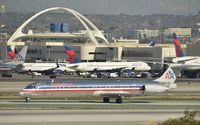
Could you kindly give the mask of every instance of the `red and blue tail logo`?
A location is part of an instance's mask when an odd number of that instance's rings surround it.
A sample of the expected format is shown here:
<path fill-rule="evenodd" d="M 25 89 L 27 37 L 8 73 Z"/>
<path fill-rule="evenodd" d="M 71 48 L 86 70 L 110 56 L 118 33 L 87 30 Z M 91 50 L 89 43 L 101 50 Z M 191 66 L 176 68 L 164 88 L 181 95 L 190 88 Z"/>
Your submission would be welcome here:
<path fill-rule="evenodd" d="M 181 47 L 181 45 L 179 39 L 177 37 L 176 33 L 173 33 L 173 42 L 175 46 L 176 53 L 176 57 L 184 57 L 184 53 Z"/>
<path fill-rule="evenodd" d="M 70 63 L 76 63 L 80 62 L 80 60 L 76 58 L 74 57 L 76 57 L 76 53 L 69 47 L 66 46 L 64 47 L 65 49 L 67 59 L 69 62 Z"/>
<path fill-rule="evenodd" d="M 166 80 L 172 79 L 176 79 L 174 77 L 174 73 L 173 72 L 169 70 L 166 74 L 165 77 Z"/>
<path fill-rule="evenodd" d="M 8 54 L 11 59 L 13 59 L 17 56 L 16 55 L 11 48 L 11 47 L 8 46 L 7 49 Z"/>

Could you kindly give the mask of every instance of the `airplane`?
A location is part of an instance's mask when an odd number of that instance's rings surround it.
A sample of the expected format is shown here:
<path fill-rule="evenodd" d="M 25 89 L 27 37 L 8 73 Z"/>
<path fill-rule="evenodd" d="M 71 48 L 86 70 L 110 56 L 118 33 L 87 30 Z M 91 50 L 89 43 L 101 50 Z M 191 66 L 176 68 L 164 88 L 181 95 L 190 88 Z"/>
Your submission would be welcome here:
<path fill-rule="evenodd" d="M 172 62 L 177 63 L 185 63 L 183 62 L 187 61 L 199 58 L 200 57 L 192 56 L 185 56 L 184 52 L 182 48 L 179 40 L 176 34 L 177 33 L 173 33 L 172 35 L 173 37 L 173 41 L 175 48 L 176 54 L 176 58 L 173 59 Z"/>
<path fill-rule="evenodd" d="M 74 64 L 73 66 L 70 66 L 70 68 L 74 69 L 79 72 L 89 72 L 102 71 L 119 72 L 124 69 L 131 69 L 133 71 L 147 71 L 151 70 L 151 68 L 148 64 L 144 62 L 139 61 L 137 62 L 86 62 Z"/>
<path fill-rule="evenodd" d="M 59 72 L 57 71 L 64 73 L 62 74 L 74 72 L 76 71 L 68 67 L 69 64 L 65 63 L 25 63 L 23 64 L 24 68 L 23 67 L 22 72 L 26 72 L 30 73 L 35 72 L 41 73 L 47 75 L 53 74 L 55 72 Z"/>
<path fill-rule="evenodd" d="M 136 71 L 147 71 L 151 70 L 151 68 L 147 63 L 139 61 L 135 62 L 80 62 L 80 60 L 76 59 L 75 56 L 75 52 L 70 48 L 66 46 L 65 49 L 67 57 L 70 63 L 74 63 L 70 65 L 68 65 L 68 69 L 69 68 L 76 70 L 78 72 L 95 72 L 102 71 L 115 72 L 119 72 L 123 69 L 130 69 Z"/>
<path fill-rule="evenodd" d="M 8 76 L 12 77 L 12 72 L 21 70 L 23 66 L 23 64 L 25 60 L 28 47 L 26 46 L 24 46 L 21 50 L 12 60 L 5 62 L 1 62 L 0 65 L 0 74 L 2 74 L 2 76 Z"/>
<path fill-rule="evenodd" d="M 53 80 L 49 82 L 35 82 L 31 83 L 19 92 L 19 96 L 25 97 L 26 102 L 29 102 L 31 99 L 31 97 L 39 98 L 44 97 L 67 97 L 88 96 L 99 96 L 103 98 L 103 102 L 105 103 L 109 103 L 110 102 L 110 98 L 116 98 L 116 103 L 122 103 L 122 98 L 131 96 L 144 94 L 145 92 L 150 93 L 164 92 L 172 88 L 177 88 L 176 84 L 175 83 L 176 77 L 172 69 L 169 67 L 161 77 L 155 80 L 133 81 L 135 80 L 119 81 L 109 81 L 105 80 L 97 81 L 83 81 L 83 80 L 64 82 L 57 82 Z"/>
<path fill-rule="evenodd" d="M 176 64 L 173 64 L 173 67 L 182 67 L 184 75 L 191 77 L 196 77 L 200 78 L 200 57 L 194 56 L 185 56 L 185 55 L 182 48 L 181 47 L 180 41 L 179 40 L 176 34 L 177 33 L 173 33 L 173 42 L 175 46 L 176 56 L 177 57 L 173 59 L 172 62 Z M 177 65 L 180 64 L 182 65 Z"/>
<path fill-rule="evenodd" d="M 31 73 L 32 74 L 34 72 L 43 73 L 41 74 L 49 75 L 54 73 L 55 72 L 61 72 L 65 73 L 68 72 L 72 73 L 76 71 L 75 70 L 68 68 L 68 64 L 64 63 L 24 63 L 21 72 L 27 73 Z M 15 57 L 16 56 L 15 54 L 9 46 L 7 49 L 8 50 L 8 54 L 11 59 Z M 75 62 L 77 60 L 76 58 Z"/>

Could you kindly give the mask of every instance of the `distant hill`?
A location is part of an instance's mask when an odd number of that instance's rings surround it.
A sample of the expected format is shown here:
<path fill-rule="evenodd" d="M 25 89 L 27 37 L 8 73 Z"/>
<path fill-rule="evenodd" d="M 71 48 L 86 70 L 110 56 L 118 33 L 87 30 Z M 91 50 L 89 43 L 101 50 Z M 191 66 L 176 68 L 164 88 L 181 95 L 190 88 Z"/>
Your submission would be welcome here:
<path fill-rule="evenodd" d="M 115 35 L 124 37 L 129 38 L 133 38 L 135 34 L 134 33 L 134 29 L 161 29 L 171 27 L 191 27 L 199 22 L 200 16 L 200 14 L 194 15 L 173 15 L 159 14 L 140 16 L 142 15 L 129 15 L 121 14 L 119 15 L 84 15 L 90 20 L 100 29 L 105 31 L 113 36 Z M 78 21 L 71 15 L 65 15 L 62 13 L 50 13 L 45 15 L 44 15 L 33 21 L 28 27 L 34 29 L 34 30 L 45 31 L 49 30 L 50 23 L 57 22 L 63 22 L 68 23 L 69 27 L 69 30 L 74 31 L 81 29 L 84 29 Z M 35 14 L 33 13 L 6 13 L 2 15 L 0 15 L 0 24 L 2 25 L 6 25 L 6 27 L 0 29 L 0 32 L 7 32 L 11 34 L 25 21 L 33 15 Z"/>

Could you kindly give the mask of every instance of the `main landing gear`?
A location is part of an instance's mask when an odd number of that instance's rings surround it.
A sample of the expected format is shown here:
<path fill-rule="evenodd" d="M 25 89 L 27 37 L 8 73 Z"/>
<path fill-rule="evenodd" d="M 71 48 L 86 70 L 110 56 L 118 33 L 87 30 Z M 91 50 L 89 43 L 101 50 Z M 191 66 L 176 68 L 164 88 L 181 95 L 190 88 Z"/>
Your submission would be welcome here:
<path fill-rule="evenodd" d="M 31 99 L 28 97 L 25 98 L 26 102 L 30 102 Z"/>
<path fill-rule="evenodd" d="M 110 101 L 111 100 L 107 97 L 104 97 L 103 100 L 104 103 L 109 103 Z"/>
<path fill-rule="evenodd" d="M 110 102 L 110 98 L 106 97 L 104 97 L 103 100 L 104 103 L 109 103 Z M 118 103 L 122 103 L 123 102 L 121 97 L 117 97 L 115 102 Z"/>
<path fill-rule="evenodd" d="M 116 99 L 116 103 L 122 103 L 122 99 L 123 98 L 119 97 Z"/>

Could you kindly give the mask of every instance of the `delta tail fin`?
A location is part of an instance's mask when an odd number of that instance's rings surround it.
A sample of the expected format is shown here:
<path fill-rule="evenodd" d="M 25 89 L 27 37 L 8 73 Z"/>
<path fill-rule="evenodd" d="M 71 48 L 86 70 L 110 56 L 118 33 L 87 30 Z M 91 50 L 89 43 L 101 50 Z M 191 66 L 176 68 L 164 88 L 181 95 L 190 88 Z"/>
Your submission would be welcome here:
<path fill-rule="evenodd" d="M 68 60 L 70 64 L 73 63 L 79 63 L 80 61 L 80 59 L 76 58 L 76 53 L 69 47 L 65 46 L 64 48 L 66 53 L 67 60 Z"/>
<path fill-rule="evenodd" d="M 182 47 L 181 49 L 181 45 L 179 40 L 176 34 L 177 33 L 173 33 L 173 41 L 175 48 L 176 53 L 176 57 L 184 57 L 184 53 Z"/>
<path fill-rule="evenodd" d="M 176 79 L 175 73 L 174 72 L 171 68 L 170 65 L 168 68 L 161 77 L 153 81 L 156 81 L 160 83 L 168 83 L 171 85 L 168 87 L 172 88 L 176 88 L 176 84 L 174 84 L 174 83 Z"/>
<path fill-rule="evenodd" d="M 11 64 L 16 65 L 23 64 L 25 60 L 27 52 L 28 46 L 24 46 L 21 50 L 15 57 L 12 61 L 8 62 L 7 63 L 7 64 Z"/>
<path fill-rule="evenodd" d="M 10 46 L 7 46 L 7 51 L 10 58 L 10 59 L 14 59 L 16 56 L 16 55 L 13 50 L 12 50 Z"/>

